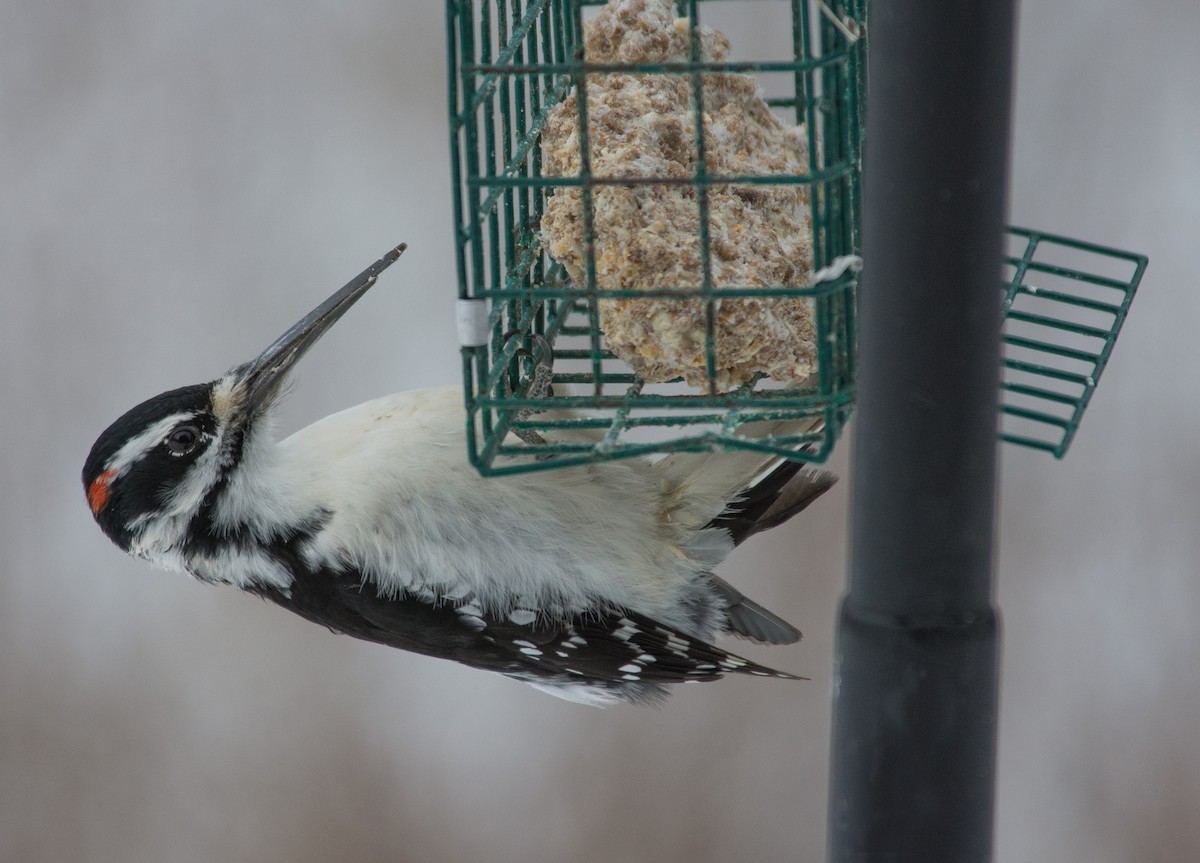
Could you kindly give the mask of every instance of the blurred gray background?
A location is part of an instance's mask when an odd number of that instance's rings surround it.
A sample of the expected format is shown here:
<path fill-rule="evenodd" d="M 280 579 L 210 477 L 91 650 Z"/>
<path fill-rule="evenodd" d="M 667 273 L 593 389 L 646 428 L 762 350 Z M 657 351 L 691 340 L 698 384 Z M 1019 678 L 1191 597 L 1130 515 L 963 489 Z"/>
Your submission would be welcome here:
<path fill-rule="evenodd" d="M 832 623 L 844 575 L 846 493 L 839 488 L 799 522 L 742 548 L 723 573 L 806 630 L 800 646 L 748 654 L 813 678 L 801 684 L 745 679 L 682 689 L 664 708 L 597 710 L 562 703 L 499 677 L 335 636 L 233 590 L 206 587 L 125 558 L 97 532 L 84 503 L 78 472 L 94 436 L 132 404 L 169 387 L 209 379 L 255 354 L 303 312 L 400 239 L 410 252 L 303 364 L 282 431 L 385 391 L 457 380 L 442 3 L 172 0 L 3 0 L 0 25 L 0 445 L 0 861 L 526 861 L 530 860 L 817 861 L 824 846 Z M 1149 253 L 1152 264 L 1108 371 L 1068 459 L 1004 448 L 998 598 L 1005 620 L 997 834 L 998 861 L 1167 861 L 1200 859 L 1199 505 L 1196 247 L 1200 246 L 1200 5 L 1191 0 L 1028 0 L 1021 9 L 1011 209 L 1013 222 Z M 730 30 L 736 51 L 752 54 L 755 32 Z"/>

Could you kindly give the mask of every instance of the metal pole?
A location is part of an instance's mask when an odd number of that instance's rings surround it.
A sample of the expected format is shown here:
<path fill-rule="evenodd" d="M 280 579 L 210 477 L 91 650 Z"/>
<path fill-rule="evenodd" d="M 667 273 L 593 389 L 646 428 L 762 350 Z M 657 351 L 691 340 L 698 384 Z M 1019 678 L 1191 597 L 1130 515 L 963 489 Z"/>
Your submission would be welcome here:
<path fill-rule="evenodd" d="M 999 359 L 1001 254 L 1007 179 L 1014 13 L 1013 0 L 899 2 L 870 2 L 863 249 L 866 264 L 859 292 L 859 384 L 853 466 L 850 582 L 840 612 L 835 661 L 829 859 L 835 863 L 971 862 L 991 860 L 997 701 L 997 620 L 991 604 Z"/>

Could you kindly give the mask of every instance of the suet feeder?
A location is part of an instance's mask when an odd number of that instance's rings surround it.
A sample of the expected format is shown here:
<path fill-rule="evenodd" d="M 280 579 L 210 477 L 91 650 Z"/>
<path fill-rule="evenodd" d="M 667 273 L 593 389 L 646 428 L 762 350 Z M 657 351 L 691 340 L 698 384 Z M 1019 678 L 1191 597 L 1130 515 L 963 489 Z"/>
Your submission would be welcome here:
<path fill-rule="evenodd" d="M 627 0 L 598 11 L 598 0 L 447 0 L 451 143 L 455 206 L 460 328 L 470 461 L 488 475 L 679 450 L 751 448 L 817 462 L 827 458 L 855 401 L 855 287 L 860 265 L 860 183 L 866 44 L 864 0 L 787 0 L 754 4 L 754 15 L 771 17 L 788 37 L 784 55 L 756 57 L 753 45 L 728 44 L 713 21 L 744 3 L 716 0 Z M 1002 295 L 1009 321 L 1003 395 L 1003 439 L 1063 454 L 1095 386 L 1146 262 L 1137 256 L 1014 229 L 1019 241 Z M 744 423 L 798 419 L 791 435 L 764 439 L 738 435 Z M 1044 264 L 1041 252 L 1065 246 L 1090 259 L 1077 264 Z M 536 370 L 552 351 L 554 372 L 547 392 Z M 1133 263 L 1132 272 L 1114 276 L 1099 257 Z M 1038 292 L 1038 278 L 1072 283 Z M 1088 296 L 1083 286 L 1121 295 L 1107 298 Z M 660 30 L 646 30 L 645 19 L 656 14 Z"/>

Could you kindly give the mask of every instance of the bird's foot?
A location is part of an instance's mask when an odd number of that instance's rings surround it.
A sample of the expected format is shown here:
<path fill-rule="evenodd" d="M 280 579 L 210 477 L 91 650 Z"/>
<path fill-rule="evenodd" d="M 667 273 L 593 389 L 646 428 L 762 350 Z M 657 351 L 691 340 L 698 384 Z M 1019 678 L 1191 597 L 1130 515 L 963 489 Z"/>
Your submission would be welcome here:
<path fill-rule="evenodd" d="M 535 333 L 524 333 L 514 330 L 505 334 L 505 339 L 518 338 L 526 338 L 533 344 L 532 348 L 522 347 L 516 352 L 516 356 L 533 358 L 535 363 L 531 379 L 526 391 L 526 397 L 532 399 L 540 399 L 553 394 L 552 386 L 554 353 L 551 343 L 543 335 Z M 528 429 L 514 429 L 514 433 L 527 444 L 533 446 L 544 446 L 546 441 L 538 432 Z M 514 417 L 517 423 L 526 421 L 535 411 L 530 408 L 521 408 Z"/>

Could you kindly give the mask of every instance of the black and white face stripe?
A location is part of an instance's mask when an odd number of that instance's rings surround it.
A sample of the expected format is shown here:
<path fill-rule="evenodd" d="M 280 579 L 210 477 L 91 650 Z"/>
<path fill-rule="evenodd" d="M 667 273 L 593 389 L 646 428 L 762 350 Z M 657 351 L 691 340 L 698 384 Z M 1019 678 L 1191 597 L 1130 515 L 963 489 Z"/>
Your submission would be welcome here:
<path fill-rule="evenodd" d="M 205 491 L 219 474 L 221 457 L 217 443 L 222 428 L 211 410 L 211 385 L 203 384 L 172 390 L 140 404 L 118 419 L 97 439 L 85 463 L 82 478 L 90 508 L 103 531 L 119 546 L 128 551 L 138 530 L 155 518 L 180 518 L 199 505 Z"/>

